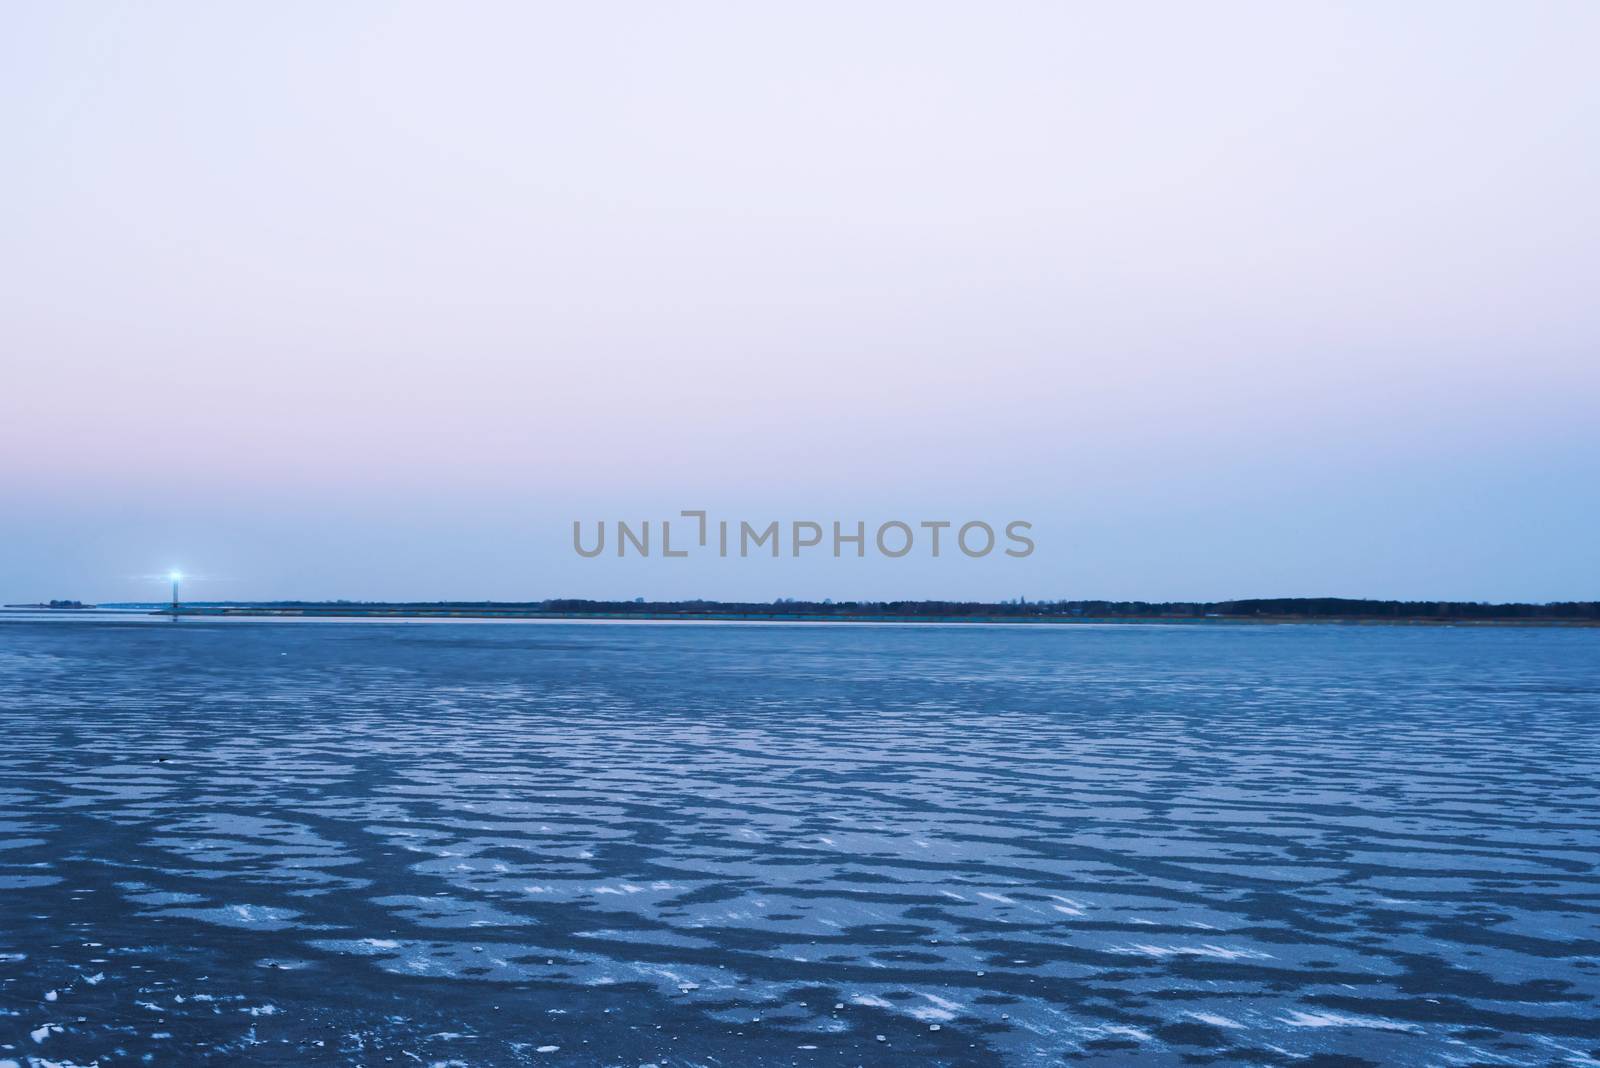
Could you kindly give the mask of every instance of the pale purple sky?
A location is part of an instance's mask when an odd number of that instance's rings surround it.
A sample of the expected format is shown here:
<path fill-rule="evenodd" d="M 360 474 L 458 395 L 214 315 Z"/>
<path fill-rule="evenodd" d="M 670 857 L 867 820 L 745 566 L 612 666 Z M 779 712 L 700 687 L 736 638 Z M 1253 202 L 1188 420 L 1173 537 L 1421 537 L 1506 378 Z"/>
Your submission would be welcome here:
<path fill-rule="evenodd" d="M 193 597 L 1225 597 L 1295 595 L 1508 599 L 1600 598 L 1600 419 L 1600 78 L 1593 62 L 1600 4 L 599 4 L 11 4 L 0 18 L 5 224 L 0 320 L 0 600 L 156 598 L 168 566 L 194 572 Z M 585 561 L 570 551 L 571 520 L 656 518 L 699 506 L 733 519 L 1031 519 L 1039 549 L 1027 559 Z"/>

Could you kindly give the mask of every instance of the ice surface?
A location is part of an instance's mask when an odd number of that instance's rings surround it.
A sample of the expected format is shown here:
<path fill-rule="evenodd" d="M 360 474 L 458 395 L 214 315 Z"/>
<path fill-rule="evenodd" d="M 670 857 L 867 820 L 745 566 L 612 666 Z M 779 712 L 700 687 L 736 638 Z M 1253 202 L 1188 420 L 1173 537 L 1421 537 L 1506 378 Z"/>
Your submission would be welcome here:
<path fill-rule="evenodd" d="M 1590 1064 L 1600 1040 L 1600 632 L 1398 628 L 952 628 L 216 625 L 0 624 L 0 726 L 7 743 L 0 816 L 0 1064 L 167 1062 L 198 1050 L 214 1063 L 462 1064 L 1173 1064 Z"/>

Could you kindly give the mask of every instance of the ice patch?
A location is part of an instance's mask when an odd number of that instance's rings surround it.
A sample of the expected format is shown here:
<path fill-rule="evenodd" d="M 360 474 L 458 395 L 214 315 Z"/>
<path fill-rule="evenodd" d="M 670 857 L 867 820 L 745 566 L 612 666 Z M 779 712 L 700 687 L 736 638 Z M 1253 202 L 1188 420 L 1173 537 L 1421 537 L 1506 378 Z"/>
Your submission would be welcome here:
<path fill-rule="evenodd" d="M 862 995 L 858 994 L 851 997 L 851 1003 L 858 1005 L 886 1009 L 893 1009 L 892 1004 L 886 1000 L 872 995 Z"/>
<path fill-rule="evenodd" d="M 1108 1024 L 1090 1029 L 1093 1033 L 1128 1038 L 1141 1042 L 1150 1041 L 1152 1036 L 1138 1028 L 1125 1025 Z"/>
<path fill-rule="evenodd" d="M 949 1022 L 965 1007 L 961 1004 L 925 992 L 920 995 L 932 1004 L 906 1010 L 910 1016 L 920 1021 L 930 1023 Z"/>
<path fill-rule="evenodd" d="M 1159 959 L 1174 956 L 1190 956 L 1224 960 L 1255 959 L 1273 959 L 1271 954 L 1249 949 L 1233 949 L 1208 943 L 1198 946 L 1159 946 L 1147 944 L 1136 944 L 1129 946 L 1110 947 L 1110 952 L 1154 957 Z"/>
<path fill-rule="evenodd" d="M 1415 1027 L 1410 1024 L 1373 1017 L 1364 1017 L 1332 1012 L 1305 1012 L 1298 1010 L 1291 1010 L 1289 1016 L 1279 1018 L 1281 1022 L 1294 1026 L 1316 1028 L 1346 1026 L 1405 1032 L 1415 1031 Z"/>
<path fill-rule="evenodd" d="M 300 914 L 294 910 L 258 905 L 240 904 L 208 909 L 179 908 L 159 910 L 160 915 L 186 917 L 221 926 L 269 931 L 289 928 Z"/>

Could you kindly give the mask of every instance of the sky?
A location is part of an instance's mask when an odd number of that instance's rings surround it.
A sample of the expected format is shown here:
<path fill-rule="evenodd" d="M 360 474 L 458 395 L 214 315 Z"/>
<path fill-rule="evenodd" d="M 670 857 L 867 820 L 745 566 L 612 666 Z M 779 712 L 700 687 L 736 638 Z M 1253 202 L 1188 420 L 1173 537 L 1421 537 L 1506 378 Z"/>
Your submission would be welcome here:
<path fill-rule="evenodd" d="M 1223 598 L 1309 595 L 1482 600 L 1600 599 L 1600 301 L 1600 77 L 1592 61 L 1600 7 L 1591 3 L 676 4 L 9 4 L 0 16 L 0 193 L 0 599 L 153 600 L 177 566 L 192 598 Z M 687 508 L 740 522 L 1028 521 L 1036 547 L 1028 557 L 834 556 L 580 558 L 571 524 L 671 519 Z"/>

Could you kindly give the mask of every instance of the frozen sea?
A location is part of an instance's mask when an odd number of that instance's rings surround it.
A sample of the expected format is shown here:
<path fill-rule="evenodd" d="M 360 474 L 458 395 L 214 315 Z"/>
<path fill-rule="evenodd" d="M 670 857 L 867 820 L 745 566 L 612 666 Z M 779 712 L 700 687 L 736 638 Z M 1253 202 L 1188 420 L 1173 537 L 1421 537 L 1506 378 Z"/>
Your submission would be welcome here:
<path fill-rule="evenodd" d="M 0 623 L 0 1068 L 75 1064 L 656 1065 L 1600 1065 L 1600 630 L 1303 626 L 882 626 L 153 622 L 85 619 Z"/>

